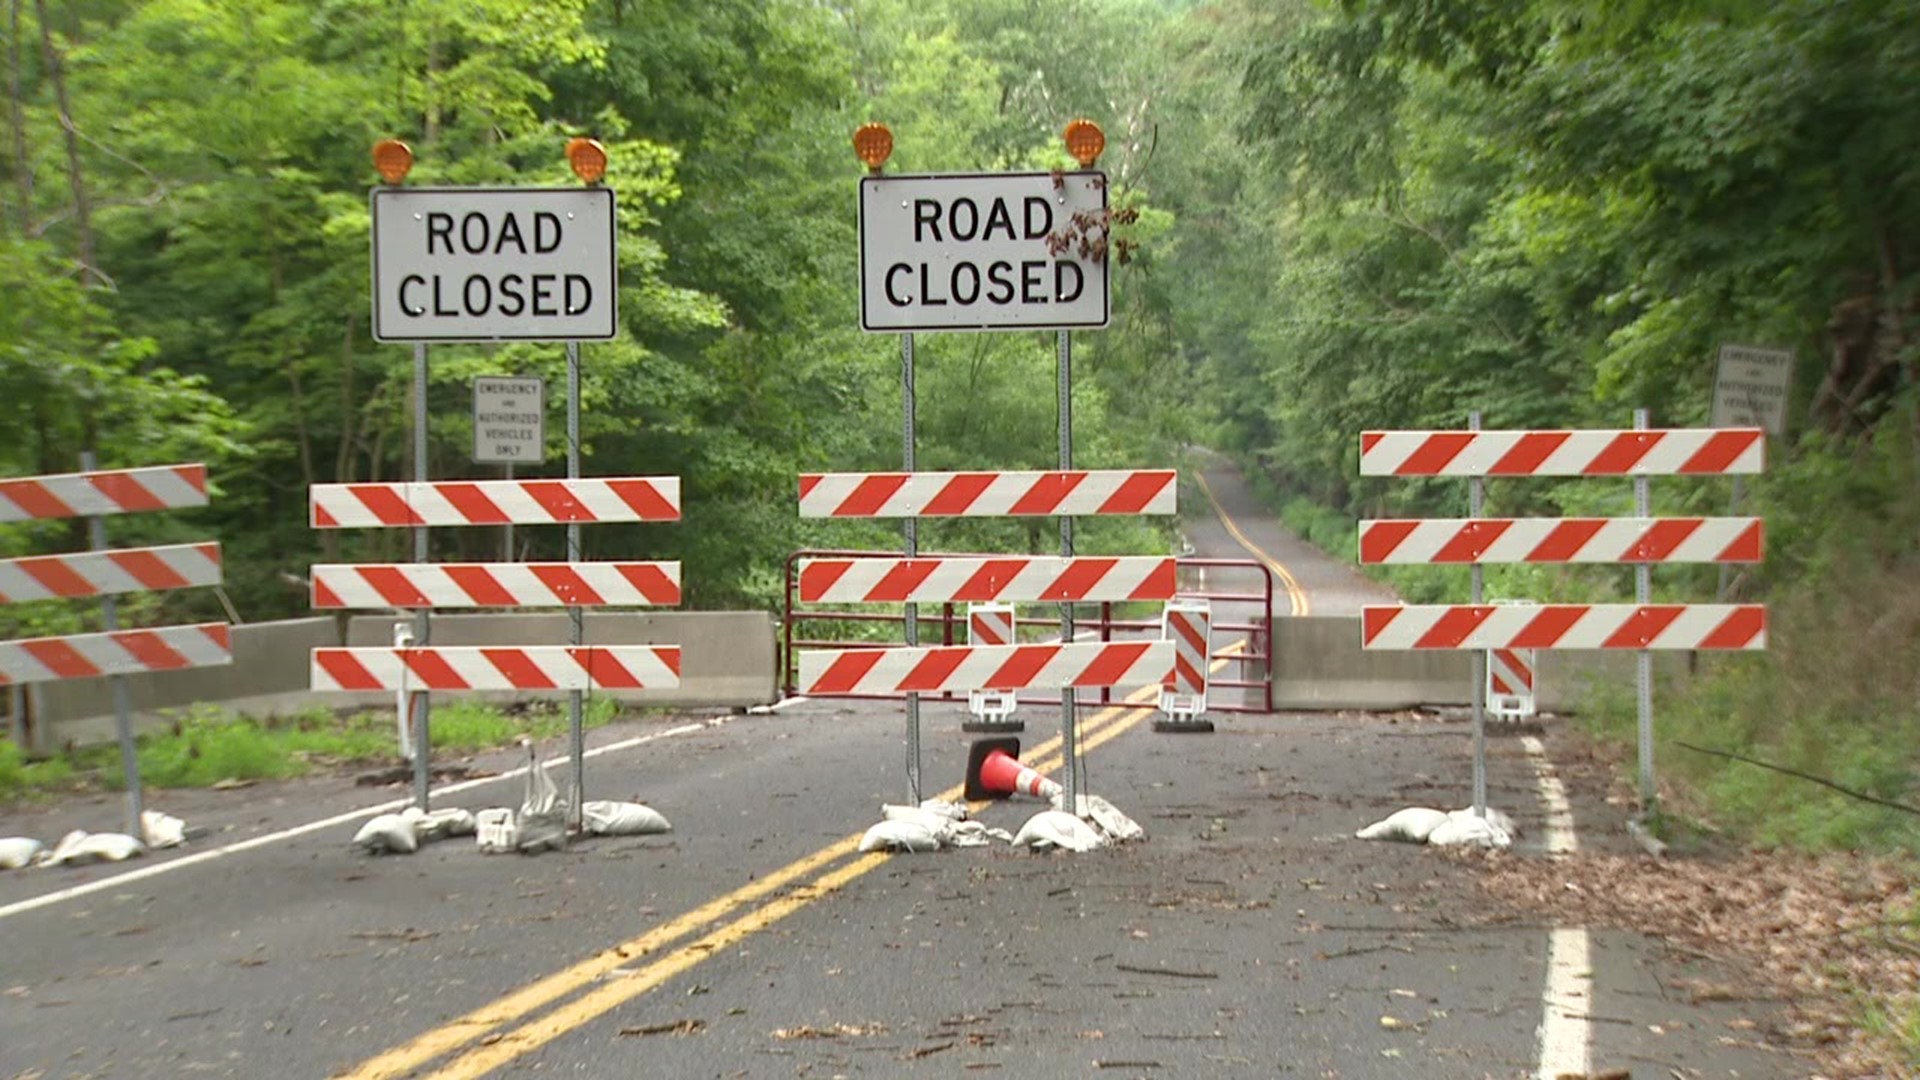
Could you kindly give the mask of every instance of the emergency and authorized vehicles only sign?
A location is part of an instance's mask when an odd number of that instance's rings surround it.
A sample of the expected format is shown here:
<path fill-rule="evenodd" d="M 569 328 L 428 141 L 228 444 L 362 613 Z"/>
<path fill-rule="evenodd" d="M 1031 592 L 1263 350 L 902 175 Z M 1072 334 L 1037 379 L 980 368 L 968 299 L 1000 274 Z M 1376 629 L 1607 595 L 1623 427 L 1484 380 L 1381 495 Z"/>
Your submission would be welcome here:
<path fill-rule="evenodd" d="M 1017 330 L 1104 327 L 1110 319 L 1109 259 L 1093 251 L 1107 242 L 1107 182 L 1103 172 L 870 176 L 860 186 L 860 260 L 862 327 L 870 331 Z"/>
<path fill-rule="evenodd" d="M 376 188 L 371 195 L 373 334 L 376 340 L 394 342 L 531 340 L 536 341 L 601 340 L 614 338 L 617 326 L 617 278 L 614 192 L 607 188 Z"/>

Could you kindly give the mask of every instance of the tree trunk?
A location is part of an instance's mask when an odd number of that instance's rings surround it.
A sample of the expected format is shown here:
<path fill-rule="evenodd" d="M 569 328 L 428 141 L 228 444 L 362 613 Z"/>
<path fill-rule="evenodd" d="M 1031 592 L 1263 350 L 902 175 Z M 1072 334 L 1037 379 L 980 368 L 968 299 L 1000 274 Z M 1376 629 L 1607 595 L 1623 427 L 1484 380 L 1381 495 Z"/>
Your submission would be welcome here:
<path fill-rule="evenodd" d="M 21 60 L 20 45 L 22 0 L 13 0 L 10 6 L 9 83 L 13 157 L 18 192 L 17 218 L 22 238 L 30 235 L 32 224 L 33 179 L 27 145 L 25 108 L 21 84 Z"/>
<path fill-rule="evenodd" d="M 94 240 L 91 224 L 91 208 L 80 160 L 77 128 L 73 120 L 61 53 L 55 46 L 48 20 L 45 0 L 35 0 L 36 13 L 40 24 L 40 40 L 47 72 L 55 91 L 58 114 L 64 137 L 70 190 L 74 206 L 76 233 L 76 251 L 82 274 L 82 285 L 90 285 L 96 280 L 105 281 L 96 266 Z"/>

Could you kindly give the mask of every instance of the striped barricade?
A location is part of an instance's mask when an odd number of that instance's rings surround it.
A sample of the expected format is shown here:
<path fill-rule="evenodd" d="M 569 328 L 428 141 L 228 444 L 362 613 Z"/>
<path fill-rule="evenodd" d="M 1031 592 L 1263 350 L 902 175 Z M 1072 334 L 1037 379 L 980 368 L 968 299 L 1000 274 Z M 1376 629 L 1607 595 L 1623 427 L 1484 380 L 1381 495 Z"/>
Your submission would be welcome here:
<path fill-rule="evenodd" d="M 1364 476 L 1448 476 L 1452 477 L 1741 475 L 1761 473 L 1764 462 L 1764 432 L 1758 428 L 1725 429 L 1494 431 L 1377 431 L 1362 433 L 1360 474 Z"/>
<path fill-rule="evenodd" d="M 970 604 L 967 610 L 968 645 L 976 648 L 1016 645 L 1016 609 L 1012 603 L 988 602 Z M 963 730 L 972 731 L 1020 730 L 1023 726 L 1010 720 L 1017 706 L 1017 693 L 1009 688 L 968 689 L 969 710 L 972 720 L 963 722 Z"/>
<path fill-rule="evenodd" d="M 112 515 L 207 506 L 209 501 L 206 468 L 201 463 L 118 470 L 104 470 L 0 480 L 0 523 Z"/>
<path fill-rule="evenodd" d="M 1210 602 L 1204 599 L 1179 598 L 1169 601 L 1163 610 L 1161 631 L 1163 640 L 1174 645 L 1174 664 L 1168 679 L 1161 688 L 1158 705 L 1165 718 L 1154 720 L 1155 729 L 1170 732 L 1202 732 L 1214 730 L 1212 723 L 1203 719 L 1207 706 L 1207 684 L 1210 667 L 1211 613 Z"/>
<path fill-rule="evenodd" d="M 1363 646 L 1368 649 L 1431 650 L 1553 649 L 1617 650 L 1760 650 L 1766 647 L 1767 610 L 1761 605 L 1723 604 L 1545 604 L 1537 605 L 1429 605 L 1367 606 L 1362 612 Z"/>
<path fill-rule="evenodd" d="M 314 565 L 311 574 L 312 606 L 318 609 L 361 608 L 414 608 L 676 606 L 681 602 L 681 574 L 679 562 L 563 562 L 504 564 L 386 564 Z"/>
<path fill-rule="evenodd" d="M 1169 678 L 1173 665 L 1173 645 L 1169 641 L 1083 644 L 1036 644 L 990 647 L 952 646 L 803 651 L 798 657 L 800 693 L 812 695 L 886 695 L 967 690 L 1000 686 L 1012 690 L 1159 686 Z"/>
<path fill-rule="evenodd" d="M 0 604 L 52 599 L 83 599 L 142 591 L 160 591 L 221 584 L 222 570 L 220 544 L 208 542 L 0 560 Z"/>
<path fill-rule="evenodd" d="M 406 482 L 313 485 L 310 489 L 310 521 L 313 528 L 527 525 L 586 523 L 666 522 L 680 520 L 680 481 L 678 477 L 629 477 L 613 478 Z"/>
<path fill-rule="evenodd" d="M 480 691 L 633 690 L 675 688 L 680 682 L 681 658 L 679 646 L 514 646 L 502 647 L 322 648 L 312 651 L 311 684 L 315 691 Z"/>
<path fill-rule="evenodd" d="M 1675 563 L 1751 563 L 1764 558 L 1764 524 L 1756 517 L 1724 518 L 1689 517 L 1685 518 L 1441 519 L 1363 520 L 1359 526 L 1360 562 L 1370 564 Z"/>
<path fill-rule="evenodd" d="M 25 684 L 65 679 L 102 677 L 228 665 L 233 661 L 229 626 L 223 623 L 208 623 L 0 642 L 0 685 Z"/>
<path fill-rule="evenodd" d="M 1536 676 L 1537 655 L 1534 650 L 1494 649 L 1487 652 L 1487 683 L 1485 689 L 1488 713 L 1506 719 L 1524 719 L 1537 715 Z"/>
<path fill-rule="evenodd" d="M 798 566 L 801 601 L 834 603 L 1033 602 L 1085 602 L 1171 599 L 1175 590 L 1175 561 L 1170 557 L 934 557 L 925 558 L 818 558 L 802 560 Z"/>
<path fill-rule="evenodd" d="M 1021 516 L 1071 516 L 1169 514 L 1176 513 L 1176 486 L 1174 470 L 1043 471 L 1039 472 L 1003 472 L 802 474 L 798 482 L 801 518 L 869 518 Z"/>

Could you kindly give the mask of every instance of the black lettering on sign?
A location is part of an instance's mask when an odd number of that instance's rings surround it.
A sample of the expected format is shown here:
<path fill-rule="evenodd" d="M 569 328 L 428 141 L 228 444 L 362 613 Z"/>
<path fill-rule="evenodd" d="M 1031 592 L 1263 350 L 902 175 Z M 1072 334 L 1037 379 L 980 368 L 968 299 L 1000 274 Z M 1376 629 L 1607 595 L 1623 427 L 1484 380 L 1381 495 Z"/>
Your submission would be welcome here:
<path fill-rule="evenodd" d="M 1015 286 L 1010 276 L 1013 270 L 1012 264 L 1003 260 L 994 262 L 989 266 L 987 276 L 990 286 L 987 293 L 987 300 L 996 305 L 1005 305 L 1011 303 L 1015 294 Z"/>
<path fill-rule="evenodd" d="M 453 219 L 451 215 L 443 212 L 429 212 L 427 216 L 427 251 L 430 256 L 435 253 L 436 240 L 445 245 L 445 253 L 452 254 L 454 249 L 452 238 Z"/>
<path fill-rule="evenodd" d="M 487 248 L 490 231 L 490 225 L 485 215 L 478 212 L 469 212 L 462 218 L 460 226 L 460 238 L 462 246 L 467 254 L 484 253 Z"/>
<path fill-rule="evenodd" d="M 1078 299 L 1084 290 L 1084 273 L 1077 263 L 1065 261 L 1055 262 L 1055 291 L 1054 300 L 1058 303 L 1069 303 Z M 1071 276 L 1071 292 L 1069 295 L 1067 280 Z"/>
<path fill-rule="evenodd" d="M 426 309 L 408 299 L 408 289 L 413 286 L 422 286 L 426 285 L 426 280 L 418 275 L 408 275 L 402 279 L 399 288 L 399 299 L 401 308 L 407 315 L 416 317 L 426 314 Z"/>
<path fill-rule="evenodd" d="M 939 223 L 941 209 L 937 200 L 927 199 L 916 199 L 913 206 L 915 225 L 914 237 L 916 243 L 924 242 L 923 228 L 931 228 L 934 242 L 942 242 Z"/>
<path fill-rule="evenodd" d="M 527 255 L 527 247 L 519 227 L 516 216 L 510 213 L 504 217 L 493 247 L 493 254 L 502 254 L 509 243 L 515 246 L 520 254 Z"/>
<path fill-rule="evenodd" d="M 1051 204 L 1042 196 L 1028 196 L 1025 201 L 1025 238 L 1030 240 L 1043 239 L 1052 232 L 1053 217 Z"/>
<path fill-rule="evenodd" d="M 561 218 L 551 212 L 541 211 L 535 213 L 535 252 L 541 254 L 551 253 L 559 248 L 562 238 Z"/>
<path fill-rule="evenodd" d="M 432 280 L 432 294 L 433 314 L 438 317 L 449 317 L 458 315 L 459 311 L 444 304 L 442 294 L 442 279 L 439 275 L 435 275 Z"/>
<path fill-rule="evenodd" d="M 1021 274 L 1021 300 L 1023 304 L 1045 304 L 1047 300 L 1044 290 L 1045 286 L 1043 275 L 1047 262 L 1043 260 L 1025 260 L 1020 264 Z"/>
<path fill-rule="evenodd" d="M 947 300 L 943 298 L 936 299 L 933 295 L 930 287 L 929 274 L 929 266 L 923 262 L 919 267 L 919 280 L 922 305 L 928 306 L 946 306 Z"/>
<path fill-rule="evenodd" d="M 962 197 L 955 200 L 948 216 L 949 228 L 954 240 L 960 242 L 972 241 L 978 232 L 980 221 L 979 208 L 971 198 Z M 965 212 L 964 225 L 962 217 L 963 208 Z"/>
<path fill-rule="evenodd" d="M 884 281 L 884 290 L 888 301 L 895 307 L 906 307 L 912 303 L 912 297 L 899 295 L 895 292 L 895 275 L 904 272 L 911 274 L 912 269 L 909 264 L 899 263 L 889 267 L 886 273 Z"/>
<path fill-rule="evenodd" d="M 997 198 L 993 202 L 982 237 L 983 242 L 993 240 L 996 228 L 1004 231 L 1006 239 L 1013 240 L 1017 238 L 1011 218 L 1011 213 L 1006 200 Z"/>
<path fill-rule="evenodd" d="M 500 301 L 498 309 L 501 314 L 510 317 L 519 317 L 526 309 L 526 299 L 520 290 L 524 279 L 518 274 L 506 274 L 501 280 L 499 286 Z"/>
<path fill-rule="evenodd" d="M 561 314 L 559 309 L 553 306 L 552 288 L 556 275 L 548 274 L 532 275 L 532 314 L 536 316 L 552 316 Z"/>
<path fill-rule="evenodd" d="M 964 306 L 970 306 L 978 300 L 981 288 L 981 275 L 977 265 L 970 263 L 960 263 L 953 268 L 951 279 L 951 294 L 957 303 Z M 968 280 L 963 285 L 963 274 Z"/>
<path fill-rule="evenodd" d="M 463 304 L 468 315 L 475 317 L 486 315 L 492 308 L 492 290 L 490 281 L 482 275 L 475 274 L 468 277 L 463 286 L 462 293 Z M 476 299 L 475 285 L 479 286 Z"/>
<path fill-rule="evenodd" d="M 563 283 L 563 299 L 564 313 L 570 316 L 584 314 L 592 305 L 592 290 L 591 281 L 582 275 L 570 273 L 565 276 Z"/>

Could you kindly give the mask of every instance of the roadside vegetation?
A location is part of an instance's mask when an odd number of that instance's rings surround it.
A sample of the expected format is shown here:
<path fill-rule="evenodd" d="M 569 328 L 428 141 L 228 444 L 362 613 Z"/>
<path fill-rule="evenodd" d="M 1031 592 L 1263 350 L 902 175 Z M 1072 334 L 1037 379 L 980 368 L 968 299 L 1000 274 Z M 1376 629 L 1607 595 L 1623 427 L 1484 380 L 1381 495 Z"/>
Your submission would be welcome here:
<path fill-rule="evenodd" d="M 394 714 L 390 710 L 341 714 L 321 709 L 285 716 L 255 717 L 204 704 L 175 714 L 172 726 L 143 735 L 136 741 L 142 784 L 156 788 L 201 788 L 298 777 L 326 770 L 401 764 Z M 429 728 L 435 753 L 467 754 L 507 746 L 522 738 L 547 739 L 566 734 L 568 724 L 565 703 L 538 702 L 503 708 L 463 699 L 442 699 L 434 703 Z M 124 780 L 116 744 L 71 749 L 42 760 L 27 760 L 12 742 L 0 740 L 0 803 L 45 799 L 75 792 L 122 789 Z M 610 724 L 620 712 L 617 703 L 605 697 L 590 699 L 583 710 L 583 726 L 589 730 Z"/>

